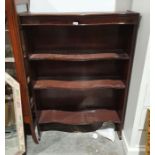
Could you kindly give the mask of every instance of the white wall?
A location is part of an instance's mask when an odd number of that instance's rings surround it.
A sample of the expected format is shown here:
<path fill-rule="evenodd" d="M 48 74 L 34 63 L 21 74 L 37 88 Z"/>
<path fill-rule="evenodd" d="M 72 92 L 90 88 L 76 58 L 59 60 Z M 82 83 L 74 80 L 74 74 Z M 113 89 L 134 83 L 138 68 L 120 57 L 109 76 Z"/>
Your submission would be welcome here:
<path fill-rule="evenodd" d="M 145 151 L 145 142 L 146 134 L 144 129 L 146 117 L 147 109 L 149 106 L 150 99 L 149 101 L 150 92 L 149 89 L 150 89 L 149 84 L 149 75 L 150 73 L 149 66 L 150 68 L 149 64 L 150 46 L 148 45 L 144 67 L 141 84 L 140 85 L 139 93 L 137 97 L 137 101 L 134 106 L 134 108 L 128 101 L 128 104 L 125 122 L 123 133 L 124 147 L 125 145 L 126 155 L 142 155 L 143 155 Z M 129 95 L 129 101 L 131 96 L 130 97 Z M 129 113 L 130 110 L 130 115 Z M 136 110 L 134 110 L 135 108 Z M 133 112 L 135 111 L 135 113 Z M 139 153 L 140 151 L 140 154 Z"/>
<path fill-rule="evenodd" d="M 110 11 L 115 11 L 115 6 L 116 0 L 75 0 L 77 1 L 73 0 L 31 0 L 30 3 L 30 11 L 33 12 L 67 12 L 93 12 Z"/>
<path fill-rule="evenodd" d="M 146 108 L 146 102 L 149 102 L 149 78 L 148 67 L 147 67 L 145 67 L 145 71 L 144 68 L 144 64 L 148 66 L 149 62 L 149 50 L 148 45 L 150 33 L 150 20 L 149 15 L 150 17 L 149 9 L 150 11 L 149 4 L 149 0 L 133 0 L 132 6 L 131 10 L 136 11 L 141 13 L 142 18 L 140 24 L 135 53 L 134 61 L 130 86 L 128 101 L 127 106 L 126 116 L 123 134 L 125 140 L 127 144 L 128 149 L 129 149 L 135 153 L 138 151 L 141 144 L 140 139 L 143 133 L 140 128 L 142 128 L 144 120 L 143 122 L 141 119 L 141 117 L 145 118 L 145 114 L 144 112 Z"/>
<path fill-rule="evenodd" d="M 131 9 L 132 3 L 133 0 L 117 0 L 116 3 L 115 9 L 116 11 L 129 10 Z"/>
<path fill-rule="evenodd" d="M 98 12 L 121 11 L 125 11 L 129 9 L 131 5 L 132 1 L 133 0 L 75 0 L 77 1 L 73 0 L 30 0 L 30 12 L 34 13 L 39 12 L 45 13 L 50 12 L 57 12 L 55 13 L 62 12 Z"/>

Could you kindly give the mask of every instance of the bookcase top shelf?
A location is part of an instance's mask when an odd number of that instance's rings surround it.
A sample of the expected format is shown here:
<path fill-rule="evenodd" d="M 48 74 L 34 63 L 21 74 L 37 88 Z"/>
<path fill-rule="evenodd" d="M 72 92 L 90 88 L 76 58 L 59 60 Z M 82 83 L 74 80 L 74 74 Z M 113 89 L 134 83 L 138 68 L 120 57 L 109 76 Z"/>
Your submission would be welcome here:
<path fill-rule="evenodd" d="M 140 15 L 138 13 L 134 12 L 130 12 L 114 13 L 65 13 L 59 14 L 61 13 L 43 14 L 37 14 L 26 12 L 28 13 L 22 13 L 18 14 L 20 18 L 20 24 L 24 26 L 43 25 L 72 25 L 76 26 L 95 25 L 103 25 L 114 24 L 118 24 L 122 25 L 123 24 L 138 24 L 139 19 Z"/>

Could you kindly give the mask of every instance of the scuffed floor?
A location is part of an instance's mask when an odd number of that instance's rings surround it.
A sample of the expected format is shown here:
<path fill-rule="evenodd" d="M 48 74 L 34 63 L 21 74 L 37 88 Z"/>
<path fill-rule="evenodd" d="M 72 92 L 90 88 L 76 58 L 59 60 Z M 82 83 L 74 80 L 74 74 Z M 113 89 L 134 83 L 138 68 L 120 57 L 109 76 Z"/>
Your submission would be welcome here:
<path fill-rule="evenodd" d="M 31 137 L 32 136 L 28 136 L 27 141 L 27 155 L 124 155 L 122 143 L 118 138 L 116 134 L 116 138 L 115 142 L 111 142 L 111 141 L 99 135 L 97 139 L 93 138 L 93 136 L 94 132 L 86 133 L 70 133 L 59 131 L 47 131 L 42 133 L 41 141 L 38 145 L 34 143 Z"/>

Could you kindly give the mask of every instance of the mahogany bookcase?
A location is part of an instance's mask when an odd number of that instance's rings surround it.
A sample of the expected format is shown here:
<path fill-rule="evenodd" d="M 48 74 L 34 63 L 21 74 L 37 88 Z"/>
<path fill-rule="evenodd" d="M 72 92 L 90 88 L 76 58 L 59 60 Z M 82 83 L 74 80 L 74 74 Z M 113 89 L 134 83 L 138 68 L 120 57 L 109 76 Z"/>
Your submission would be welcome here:
<path fill-rule="evenodd" d="M 43 124 L 47 125 L 51 123 L 55 123 L 75 125 L 85 125 L 100 122 L 112 122 L 116 124 L 116 129 L 121 133 L 123 125 L 128 94 L 132 66 L 137 33 L 140 17 L 139 13 L 128 11 L 120 13 L 85 13 L 63 14 L 33 14 L 29 12 L 21 13 L 16 13 L 15 6 L 12 0 L 7 0 L 6 3 L 8 23 L 10 31 L 10 37 L 12 42 L 15 60 L 17 76 L 18 81 L 20 82 L 24 120 L 24 124 L 28 124 L 30 127 L 33 139 L 37 144 L 41 130 L 40 127 Z"/>

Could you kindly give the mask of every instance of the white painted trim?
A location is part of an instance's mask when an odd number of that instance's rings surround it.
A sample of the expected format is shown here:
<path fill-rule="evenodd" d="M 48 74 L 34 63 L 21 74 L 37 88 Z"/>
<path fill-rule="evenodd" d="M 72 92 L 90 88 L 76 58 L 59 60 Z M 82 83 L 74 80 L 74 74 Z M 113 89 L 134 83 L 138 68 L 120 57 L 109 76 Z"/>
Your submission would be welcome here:
<path fill-rule="evenodd" d="M 124 131 L 122 131 L 122 137 L 123 145 L 125 153 L 125 155 L 144 155 L 145 153 L 145 148 L 143 147 L 130 147 L 127 141 Z"/>
<path fill-rule="evenodd" d="M 18 145 L 19 150 L 20 151 L 15 154 L 18 155 L 16 154 L 21 155 L 24 153 L 25 153 L 25 142 L 24 129 L 23 120 L 22 107 L 21 100 L 20 85 L 18 82 L 7 73 L 5 73 L 5 82 L 9 84 L 12 88 L 13 92 L 14 108 L 15 112 L 16 126 L 18 138 L 19 147 Z"/>

